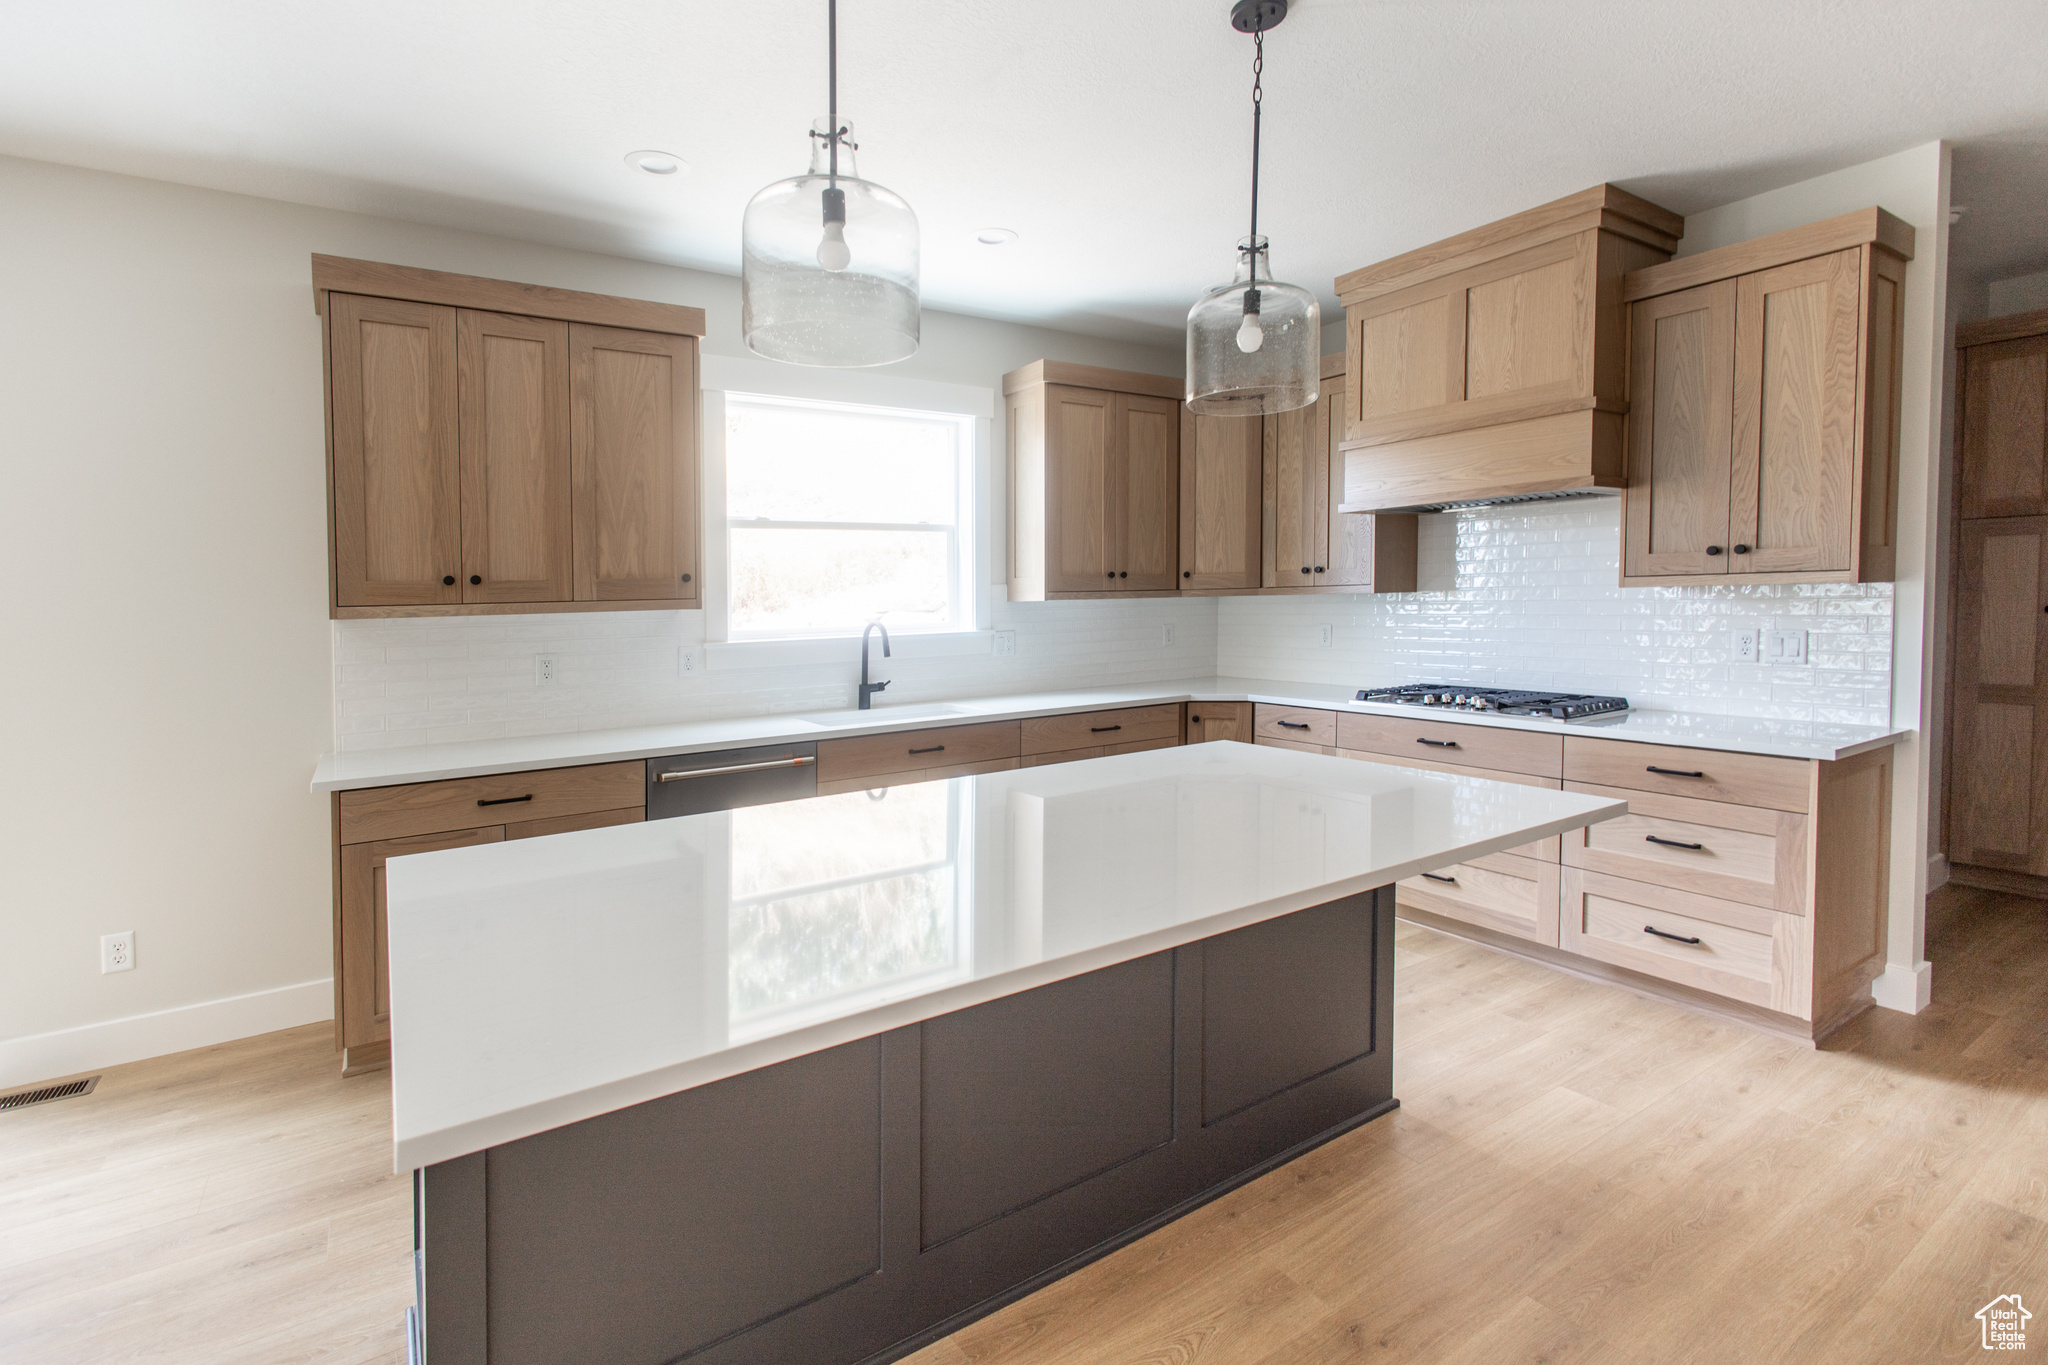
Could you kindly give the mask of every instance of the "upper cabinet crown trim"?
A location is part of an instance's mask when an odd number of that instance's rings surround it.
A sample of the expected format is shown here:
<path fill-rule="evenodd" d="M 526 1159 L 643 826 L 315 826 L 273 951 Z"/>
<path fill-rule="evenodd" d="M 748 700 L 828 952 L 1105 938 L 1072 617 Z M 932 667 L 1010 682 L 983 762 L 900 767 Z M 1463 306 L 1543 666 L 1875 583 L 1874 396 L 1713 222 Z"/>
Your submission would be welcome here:
<path fill-rule="evenodd" d="M 1509 243 L 1518 248 L 1538 245 L 1595 227 L 1670 253 L 1685 230 L 1683 217 L 1614 186 L 1602 184 L 1416 250 L 1341 275 L 1334 281 L 1341 301 L 1348 306 L 1502 255 Z"/>
<path fill-rule="evenodd" d="M 1907 261 L 1913 258 L 1916 232 L 1911 225 L 1881 208 L 1870 207 L 1818 222 L 1632 271 L 1623 277 L 1623 302 L 1632 302 L 1872 243 Z"/>
<path fill-rule="evenodd" d="M 700 308 L 562 289 L 319 254 L 311 255 L 316 312 L 325 313 L 328 292 L 338 292 L 702 338 L 706 330 L 704 311 Z"/>
<path fill-rule="evenodd" d="M 1955 344 L 1960 348 L 2011 341 L 2048 333 L 2048 309 L 1986 319 L 1958 325 Z"/>
<path fill-rule="evenodd" d="M 1052 360 L 1038 360 L 1004 375 L 1002 391 L 1007 396 L 1039 384 L 1051 384 L 1180 400 L 1185 398 L 1184 378 L 1120 370 Z"/>

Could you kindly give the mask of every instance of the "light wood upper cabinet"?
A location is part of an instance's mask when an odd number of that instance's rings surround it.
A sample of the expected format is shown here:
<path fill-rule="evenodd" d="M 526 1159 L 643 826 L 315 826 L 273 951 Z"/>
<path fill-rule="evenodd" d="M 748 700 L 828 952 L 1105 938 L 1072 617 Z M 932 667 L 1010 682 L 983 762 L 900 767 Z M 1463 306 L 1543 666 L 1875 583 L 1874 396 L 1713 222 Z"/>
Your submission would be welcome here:
<path fill-rule="evenodd" d="M 1959 539 L 1951 718 L 1948 856 L 1954 862 L 2048 877 L 2048 517 L 1965 519 Z"/>
<path fill-rule="evenodd" d="M 1957 478 L 1957 498 L 1961 517 L 1970 518 L 2048 515 L 2048 313 L 2038 313 L 2039 334 L 1971 345 L 1965 340 L 1970 329 L 1959 329 L 1961 407 L 1962 413 Z M 2016 319 L 1995 319 L 1993 324 L 2012 326 Z"/>
<path fill-rule="evenodd" d="M 1612 186 L 1603 185 L 1340 277 L 1336 284 L 1346 315 L 1345 389 L 1335 422 L 1349 462 L 1346 505 L 1360 511 L 1406 508 L 1527 492 L 1622 484 L 1622 414 L 1626 412 L 1626 322 L 1619 285 L 1625 272 L 1668 259 L 1684 227 L 1680 217 Z"/>
<path fill-rule="evenodd" d="M 1263 586 L 1276 591 L 1339 588 L 1380 592 L 1413 592 L 1416 582 L 1417 517 L 1412 514 L 1375 515 L 1343 512 L 1345 457 L 1341 442 L 1347 377 L 1334 366 L 1341 357 L 1328 357 L 1317 404 L 1264 419 L 1264 527 Z"/>
<path fill-rule="evenodd" d="M 1180 517 L 1180 584 L 1184 590 L 1257 588 L 1261 583 L 1263 451 L 1263 426 L 1261 418 L 1197 416 L 1183 407 L 1181 416 Z"/>
<path fill-rule="evenodd" d="M 1622 286 L 1631 303 L 1628 469 L 1621 582 L 1627 584 L 1887 581 L 1894 571 L 1903 270 L 1912 249 L 1912 228 L 1880 210 L 1873 209 L 1634 272 Z"/>
<path fill-rule="evenodd" d="M 343 617 L 693 606 L 698 602 L 697 340 L 703 326 L 701 310 L 317 255 L 313 260 L 316 304 L 326 317 L 330 428 L 331 613 Z"/>
<path fill-rule="evenodd" d="M 1014 601 L 1138 593 L 1173 593 L 1179 591 L 1183 420 L 1177 379 L 1040 360 L 1004 377 L 1010 471 L 1008 596 Z"/>
<path fill-rule="evenodd" d="M 330 320 L 333 551 L 335 594 L 342 605 L 378 607 L 461 603 L 460 488 L 457 442 L 457 336 L 455 309 L 409 301 L 335 295 Z"/>
<path fill-rule="evenodd" d="M 461 309 L 457 313 L 458 397 L 462 484 L 463 601 L 495 603 L 568 601 L 571 594 L 570 455 L 568 400 L 568 323 Z"/>
<path fill-rule="evenodd" d="M 696 342 L 694 338 L 575 324 L 569 330 L 576 598 L 587 602 L 628 601 L 688 607 L 699 601 Z"/>

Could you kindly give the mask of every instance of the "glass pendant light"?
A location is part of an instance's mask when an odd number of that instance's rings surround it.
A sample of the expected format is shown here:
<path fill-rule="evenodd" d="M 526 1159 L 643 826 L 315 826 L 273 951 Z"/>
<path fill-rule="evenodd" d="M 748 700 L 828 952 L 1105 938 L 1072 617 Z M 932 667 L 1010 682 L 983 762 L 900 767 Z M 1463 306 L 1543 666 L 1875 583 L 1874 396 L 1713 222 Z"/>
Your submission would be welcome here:
<path fill-rule="evenodd" d="M 1321 349 L 1320 305 L 1309 291 L 1272 279 L 1266 238 L 1258 234 L 1258 185 L 1264 32 L 1286 17 L 1287 0 L 1238 0 L 1232 11 L 1232 26 L 1255 37 L 1251 233 L 1240 242 L 1234 280 L 1206 291 L 1189 312 L 1187 324 L 1187 403 L 1195 413 L 1246 417 L 1283 412 L 1314 404 L 1319 396 Z"/>
<path fill-rule="evenodd" d="M 813 123 L 810 172 L 766 186 L 748 203 L 743 220 L 742 325 L 747 348 L 765 358 L 814 366 L 861 367 L 890 363 L 915 354 L 919 344 L 919 236 L 916 215 L 899 195 L 857 176 L 851 123 L 838 117 L 836 69 L 836 0 L 828 0 L 828 116 Z"/>

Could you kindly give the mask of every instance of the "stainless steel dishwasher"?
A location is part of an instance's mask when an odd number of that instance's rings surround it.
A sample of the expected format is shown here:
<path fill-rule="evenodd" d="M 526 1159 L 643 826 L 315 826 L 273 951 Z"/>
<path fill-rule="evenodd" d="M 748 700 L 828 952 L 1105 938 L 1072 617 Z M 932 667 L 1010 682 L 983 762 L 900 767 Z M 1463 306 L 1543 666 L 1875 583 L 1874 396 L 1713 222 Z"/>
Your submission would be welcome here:
<path fill-rule="evenodd" d="M 646 762 L 646 819 L 653 820 L 798 799 L 816 794 L 816 744 L 797 743 L 652 758 Z"/>

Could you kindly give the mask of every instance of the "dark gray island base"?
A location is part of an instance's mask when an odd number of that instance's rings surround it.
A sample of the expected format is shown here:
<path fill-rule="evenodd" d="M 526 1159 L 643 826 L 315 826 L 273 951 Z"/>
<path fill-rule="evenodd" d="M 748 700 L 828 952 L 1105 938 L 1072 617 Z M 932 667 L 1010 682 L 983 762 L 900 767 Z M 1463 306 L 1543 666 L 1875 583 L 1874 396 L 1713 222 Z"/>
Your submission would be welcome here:
<path fill-rule="evenodd" d="M 1382 887 L 433 1165 L 415 1177 L 426 1365 L 790 1365 L 874 1365 L 901 1357 L 1392 1107 L 1393 889 Z"/>

